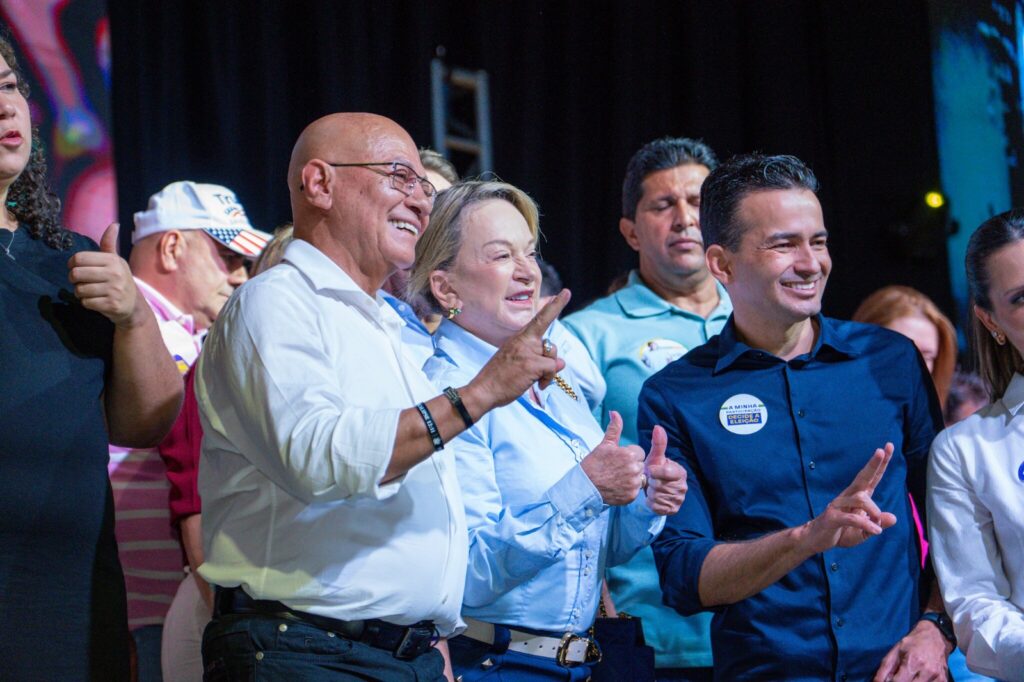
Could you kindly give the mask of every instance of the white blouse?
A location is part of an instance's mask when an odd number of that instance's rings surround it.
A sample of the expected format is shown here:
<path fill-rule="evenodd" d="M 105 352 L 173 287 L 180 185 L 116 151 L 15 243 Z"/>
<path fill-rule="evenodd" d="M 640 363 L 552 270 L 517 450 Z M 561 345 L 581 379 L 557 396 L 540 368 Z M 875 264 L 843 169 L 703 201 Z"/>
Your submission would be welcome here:
<path fill-rule="evenodd" d="M 1015 375 L 1001 400 L 994 402 L 963 421 L 941 432 L 932 445 L 929 467 L 927 509 L 933 561 L 946 607 L 952 618 L 960 646 L 965 652 L 969 669 L 1004 680 L 1024 680 L 1024 376 Z"/>

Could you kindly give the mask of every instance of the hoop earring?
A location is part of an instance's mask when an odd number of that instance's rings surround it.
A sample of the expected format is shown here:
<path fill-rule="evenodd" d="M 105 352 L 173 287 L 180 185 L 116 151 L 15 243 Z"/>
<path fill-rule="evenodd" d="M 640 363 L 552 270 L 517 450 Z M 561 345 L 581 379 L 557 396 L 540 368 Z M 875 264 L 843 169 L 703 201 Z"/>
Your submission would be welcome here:
<path fill-rule="evenodd" d="M 462 312 L 460 307 L 450 307 L 447 313 L 447 317 L 450 321 L 452 319 Z"/>

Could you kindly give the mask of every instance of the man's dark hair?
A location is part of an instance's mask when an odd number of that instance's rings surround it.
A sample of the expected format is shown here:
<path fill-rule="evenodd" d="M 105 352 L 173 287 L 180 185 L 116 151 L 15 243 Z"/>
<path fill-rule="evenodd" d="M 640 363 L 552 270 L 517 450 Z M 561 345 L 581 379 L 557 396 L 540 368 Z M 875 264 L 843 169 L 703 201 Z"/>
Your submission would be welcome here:
<path fill-rule="evenodd" d="M 688 164 L 700 164 L 712 171 L 719 165 L 716 155 L 704 142 L 688 138 L 664 137 L 647 143 L 634 154 L 628 163 L 622 189 L 622 216 L 634 221 L 638 204 L 642 195 L 642 182 L 646 177 L 655 172 Z"/>
<path fill-rule="evenodd" d="M 735 215 L 743 198 L 754 192 L 774 190 L 808 190 L 816 194 L 820 184 L 811 169 L 799 159 L 790 155 L 776 155 L 768 156 L 758 153 L 734 156 L 710 173 L 702 185 L 700 205 L 700 225 L 705 248 L 715 243 L 734 252 L 739 248 L 744 230 Z"/>
<path fill-rule="evenodd" d="M 454 165 L 440 153 L 432 149 L 423 147 L 418 150 L 421 163 L 426 170 L 433 171 L 438 174 L 452 184 L 458 183 L 460 179 Z"/>

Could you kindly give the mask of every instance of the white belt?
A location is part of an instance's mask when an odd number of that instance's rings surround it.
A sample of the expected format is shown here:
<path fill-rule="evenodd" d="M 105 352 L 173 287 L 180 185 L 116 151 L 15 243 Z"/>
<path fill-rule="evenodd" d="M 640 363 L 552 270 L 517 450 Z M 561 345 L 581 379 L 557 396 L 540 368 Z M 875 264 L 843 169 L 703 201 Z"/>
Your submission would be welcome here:
<path fill-rule="evenodd" d="M 510 640 L 507 650 L 553 659 L 563 666 L 600 662 L 600 649 L 593 640 L 570 633 L 566 633 L 561 637 L 538 636 L 530 633 L 509 628 Z M 491 645 L 495 643 L 495 625 L 466 617 L 467 628 L 462 634 L 472 639 Z"/>

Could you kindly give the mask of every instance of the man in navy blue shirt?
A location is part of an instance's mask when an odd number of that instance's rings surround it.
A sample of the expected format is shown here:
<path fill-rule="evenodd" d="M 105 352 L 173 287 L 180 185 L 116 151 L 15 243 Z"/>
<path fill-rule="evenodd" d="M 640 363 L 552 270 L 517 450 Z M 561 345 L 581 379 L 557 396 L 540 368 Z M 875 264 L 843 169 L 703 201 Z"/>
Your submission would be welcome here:
<path fill-rule="evenodd" d="M 712 633 L 716 679 L 829 680 L 944 680 L 951 643 L 943 634 L 944 614 L 922 615 L 917 589 L 921 565 L 907 491 L 923 510 L 924 475 L 929 447 L 942 422 L 934 390 L 914 345 L 899 335 L 871 326 L 821 317 L 821 300 L 831 265 L 814 173 L 795 157 L 736 156 L 710 174 L 701 191 L 702 230 L 710 272 L 726 287 L 735 311 L 721 333 L 649 379 L 641 392 L 638 421 L 641 443 L 647 447 L 655 423 L 669 431 L 669 455 L 686 467 L 690 491 L 684 503 L 656 541 L 655 552 L 666 603 L 685 614 L 714 610 Z M 941 612 L 937 592 L 928 605 Z"/>

